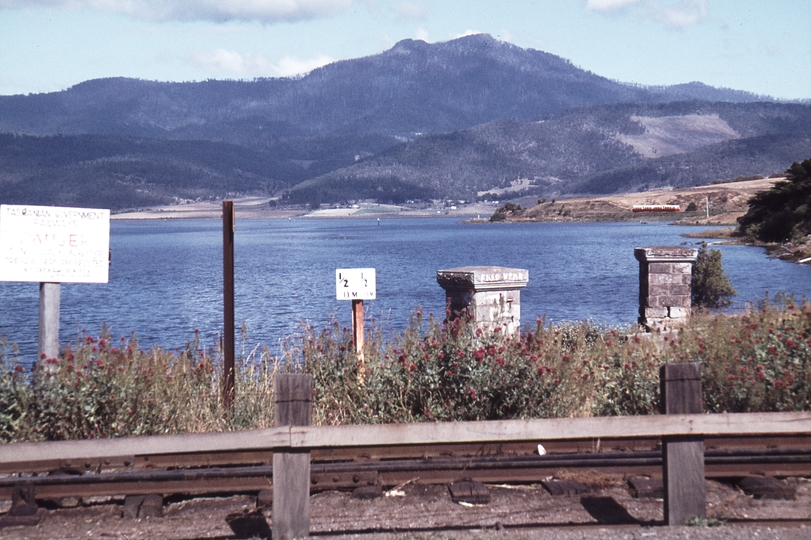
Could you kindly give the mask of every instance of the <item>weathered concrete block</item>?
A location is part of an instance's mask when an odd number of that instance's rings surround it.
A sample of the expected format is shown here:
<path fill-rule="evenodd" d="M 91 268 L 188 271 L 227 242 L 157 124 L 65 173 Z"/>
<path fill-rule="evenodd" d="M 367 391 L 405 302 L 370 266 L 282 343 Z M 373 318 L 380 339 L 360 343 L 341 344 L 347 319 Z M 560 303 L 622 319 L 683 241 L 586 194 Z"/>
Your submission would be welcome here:
<path fill-rule="evenodd" d="M 668 263 L 650 263 L 648 266 L 648 274 L 652 276 L 659 274 L 668 274 L 672 273 L 673 265 Z"/>
<path fill-rule="evenodd" d="M 660 319 L 668 316 L 668 311 L 666 307 L 646 307 L 639 310 L 639 314 L 645 317 L 654 317 L 652 318 Z"/>
<path fill-rule="evenodd" d="M 676 262 L 658 262 L 658 263 L 649 263 L 649 274 L 654 275 L 662 274 L 681 275 L 687 274 L 688 275 L 692 273 L 692 263 Z"/>
<path fill-rule="evenodd" d="M 656 296 L 650 298 L 649 303 L 652 307 L 684 307 L 689 308 L 691 305 L 690 296 L 671 295 L 667 296 Z"/>
<path fill-rule="evenodd" d="M 664 318 L 669 316 L 669 311 L 667 307 L 646 307 L 641 310 L 642 312 L 641 314 L 647 318 Z"/>
<path fill-rule="evenodd" d="M 682 276 L 677 274 L 662 273 L 658 274 L 652 274 L 649 276 L 648 287 L 649 290 L 657 289 L 661 287 L 676 283 L 678 284 L 682 283 Z"/>
<path fill-rule="evenodd" d="M 669 312 L 667 316 L 674 319 L 686 319 L 690 314 L 690 309 L 682 307 L 670 307 Z"/>
<path fill-rule="evenodd" d="M 688 284 L 678 284 L 674 283 L 669 285 L 667 289 L 667 294 L 673 297 L 689 298 L 691 293 L 691 286 Z"/>

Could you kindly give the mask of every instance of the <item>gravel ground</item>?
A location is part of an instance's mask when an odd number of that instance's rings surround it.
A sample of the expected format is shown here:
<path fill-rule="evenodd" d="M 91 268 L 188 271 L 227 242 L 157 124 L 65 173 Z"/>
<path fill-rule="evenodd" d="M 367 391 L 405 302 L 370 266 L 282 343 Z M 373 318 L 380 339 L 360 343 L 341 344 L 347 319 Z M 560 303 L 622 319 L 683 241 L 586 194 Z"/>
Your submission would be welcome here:
<path fill-rule="evenodd" d="M 598 539 L 614 540 L 625 539 L 688 539 L 717 540 L 747 538 L 766 539 L 811 540 L 811 482 L 804 479 L 783 480 L 796 488 L 796 500 L 757 500 L 729 485 L 707 481 L 707 515 L 720 526 L 666 527 L 662 525 L 662 500 L 636 499 L 630 495 L 623 478 L 600 478 L 600 486 L 588 494 L 554 497 L 540 486 L 488 486 L 491 498 L 489 504 L 467 507 L 452 502 L 447 486 L 413 483 L 404 487 L 402 496 L 363 500 L 344 492 L 323 492 L 311 496 L 311 531 L 313 536 L 339 539 L 388 540 L 411 539 Z M 221 498 L 211 497 L 169 501 L 164 506 L 164 517 L 132 519 L 122 517 L 122 497 L 105 504 L 45 510 L 41 508 L 39 525 L 0 528 L 0 539 L 21 540 L 96 538 L 127 540 L 144 539 L 218 539 L 235 538 L 225 516 L 248 512 L 256 508 L 256 496 L 241 495 Z M 270 518 L 272 513 L 266 509 L 263 516 Z"/>

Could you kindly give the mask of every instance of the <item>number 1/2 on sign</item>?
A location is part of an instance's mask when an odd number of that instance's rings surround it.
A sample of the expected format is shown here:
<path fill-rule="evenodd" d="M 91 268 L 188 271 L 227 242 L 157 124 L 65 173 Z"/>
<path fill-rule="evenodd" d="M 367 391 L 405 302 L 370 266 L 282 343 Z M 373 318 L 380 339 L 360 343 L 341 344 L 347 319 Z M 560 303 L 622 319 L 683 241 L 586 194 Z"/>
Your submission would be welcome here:
<path fill-rule="evenodd" d="M 363 300 L 372 300 L 376 298 L 375 268 L 357 268 L 353 269 L 336 269 L 336 300 L 352 300 L 353 340 L 358 363 L 358 382 L 363 386 L 365 377 L 365 364 L 363 351 L 364 341 L 364 315 Z"/>
<path fill-rule="evenodd" d="M 352 269 L 336 269 L 336 300 L 372 300 L 376 299 L 376 277 L 374 268 L 356 268 Z"/>

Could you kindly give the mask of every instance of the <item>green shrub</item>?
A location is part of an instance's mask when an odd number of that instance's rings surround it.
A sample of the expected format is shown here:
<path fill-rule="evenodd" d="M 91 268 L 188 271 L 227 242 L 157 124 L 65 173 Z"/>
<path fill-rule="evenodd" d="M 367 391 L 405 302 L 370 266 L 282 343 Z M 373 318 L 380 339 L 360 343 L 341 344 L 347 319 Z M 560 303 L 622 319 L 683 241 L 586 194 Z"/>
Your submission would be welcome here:
<path fill-rule="evenodd" d="M 720 308 L 729 306 L 737 293 L 723 269 L 721 251 L 714 249 L 708 249 L 706 243 L 702 243 L 692 272 L 691 295 L 692 306 L 699 308 Z"/>

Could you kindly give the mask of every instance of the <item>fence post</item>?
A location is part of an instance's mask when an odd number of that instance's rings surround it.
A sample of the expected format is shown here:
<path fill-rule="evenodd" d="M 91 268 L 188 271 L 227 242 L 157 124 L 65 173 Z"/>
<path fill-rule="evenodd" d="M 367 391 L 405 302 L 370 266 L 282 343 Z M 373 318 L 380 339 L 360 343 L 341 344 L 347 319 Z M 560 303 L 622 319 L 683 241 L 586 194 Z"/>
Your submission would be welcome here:
<path fill-rule="evenodd" d="M 664 504 L 664 517 L 666 525 L 683 525 L 692 518 L 706 518 L 706 507 L 704 445 L 703 437 L 684 436 L 663 438 L 663 473 L 665 497 Z M 700 363 L 675 363 L 663 365 L 660 372 L 662 414 L 699 414 L 703 413 L 700 367 Z"/>
<path fill-rule="evenodd" d="M 310 452 L 288 449 L 274 449 L 273 460 L 272 539 L 277 540 L 289 540 L 308 537 L 310 524 L 310 503 L 309 499 L 310 477 Z M 311 419 L 313 380 L 311 375 L 299 374 L 277 374 L 274 380 L 274 425 L 279 426 L 295 426 L 310 425 Z"/>

